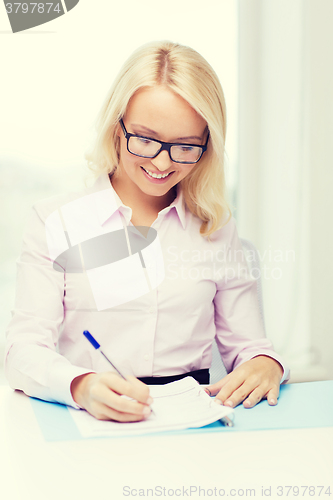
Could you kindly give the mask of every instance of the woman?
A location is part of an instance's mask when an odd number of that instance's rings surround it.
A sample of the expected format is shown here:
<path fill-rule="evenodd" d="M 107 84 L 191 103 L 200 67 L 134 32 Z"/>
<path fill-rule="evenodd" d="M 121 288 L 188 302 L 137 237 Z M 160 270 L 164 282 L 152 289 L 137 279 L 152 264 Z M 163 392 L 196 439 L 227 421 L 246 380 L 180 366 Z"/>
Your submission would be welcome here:
<path fill-rule="evenodd" d="M 208 383 L 212 341 L 215 337 L 228 374 L 219 382 L 206 388 L 218 403 L 233 406 L 243 402 L 245 407 L 252 407 L 265 397 L 272 406 L 277 403 L 280 384 L 288 379 L 287 370 L 265 336 L 258 306 L 255 281 L 249 276 L 235 225 L 226 200 L 223 160 L 226 129 L 226 113 L 223 92 L 216 74 L 205 60 L 192 49 L 169 42 L 157 42 L 146 45 L 135 52 L 121 70 L 103 106 L 98 120 L 96 145 L 87 160 L 99 176 L 93 187 L 69 197 L 53 199 L 36 204 L 25 236 L 22 254 L 18 262 L 18 288 L 15 309 L 7 334 L 6 374 L 11 386 L 33 396 L 85 409 L 97 418 L 124 421 L 140 420 L 150 413 L 151 398 L 146 383 L 162 383 L 190 374 L 201 383 Z M 108 274 L 111 264 L 104 262 L 92 270 L 83 264 L 82 272 L 67 272 L 57 260 L 57 255 L 88 240 L 134 226 L 151 227 L 157 231 L 163 257 L 164 275 L 144 292 L 136 293 L 133 286 L 127 288 L 129 298 L 116 302 L 121 293 L 113 283 L 114 272 Z M 112 371 L 102 356 L 92 349 L 82 334 L 83 330 L 90 330 L 119 369 L 126 374 L 126 381 Z M 143 263 L 146 275 L 151 277 L 149 266 Z"/>

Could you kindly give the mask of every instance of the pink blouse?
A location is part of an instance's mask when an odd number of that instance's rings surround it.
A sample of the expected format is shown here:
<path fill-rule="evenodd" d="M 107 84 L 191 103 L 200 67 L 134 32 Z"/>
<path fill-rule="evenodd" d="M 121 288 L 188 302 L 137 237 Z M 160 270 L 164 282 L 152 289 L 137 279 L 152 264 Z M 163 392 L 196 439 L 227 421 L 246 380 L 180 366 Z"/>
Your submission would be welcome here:
<path fill-rule="evenodd" d="M 275 358 L 285 369 L 280 383 L 287 381 L 290 372 L 265 335 L 259 309 L 255 279 L 250 275 L 238 235 L 234 217 L 208 240 L 199 234 L 201 221 L 185 207 L 181 190 L 172 204 L 160 212 L 151 227 L 157 231 L 157 240 L 145 249 L 114 262 L 105 262 L 95 268 L 83 265 L 81 272 L 62 272 L 53 265 L 60 255 L 73 246 L 79 253 L 86 241 L 100 241 L 98 237 L 131 227 L 131 208 L 124 205 L 112 187 L 108 175 L 100 175 L 93 187 L 74 194 L 42 201 L 34 206 L 24 237 L 22 252 L 17 262 L 17 287 L 15 305 L 7 332 L 5 371 L 11 387 L 22 390 L 28 395 L 77 407 L 71 395 L 70 384 L 75 377 L 93 371 L 110 371 L 110 366 L 102 355 L 91 346 L 83 335 L 83 330 L 89 330 L 122 373 L 139 377 L 174 375 L 210 367 L 212 358 L 212 340 L 216 339 L 224 364 L 228 372 L 255 356 L 262 354 Z M 92 257 L 96 259 L 97 246 L 92 249 Z"/>

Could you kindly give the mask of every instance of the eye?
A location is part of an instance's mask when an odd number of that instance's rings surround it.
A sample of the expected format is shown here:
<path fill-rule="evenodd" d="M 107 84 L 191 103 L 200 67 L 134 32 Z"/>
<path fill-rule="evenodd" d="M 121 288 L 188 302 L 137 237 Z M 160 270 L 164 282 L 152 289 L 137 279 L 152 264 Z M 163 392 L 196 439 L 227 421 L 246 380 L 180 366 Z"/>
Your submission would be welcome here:
<path fill-rule="evenodd" d="M 184 152 L 188 152 L 186 153 L 192 152 L 194 148 L 191 146 L 187 146 L 183 145 L 185 146 L 181 146 L 181 151 Z"/>
<path fill-rule="evenodd" d="M 141 137 L 136 137 L 137 140 L 140 144 L 145 145 L 149 145 L 152 141 L 149 139 Z"/>

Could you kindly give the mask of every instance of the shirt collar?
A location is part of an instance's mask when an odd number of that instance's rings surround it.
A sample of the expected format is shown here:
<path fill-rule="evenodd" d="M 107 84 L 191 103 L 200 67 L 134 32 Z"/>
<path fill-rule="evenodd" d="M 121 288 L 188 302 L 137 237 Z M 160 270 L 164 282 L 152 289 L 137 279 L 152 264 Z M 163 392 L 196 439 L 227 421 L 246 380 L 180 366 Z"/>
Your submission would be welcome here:
<path fill-rule="evenodd" d="M 159 212 L 159 215 L 163 214 L 164 217 L 168 212 L 172 210 L 176 212 L 182 225 L 183 229 L 185 229 L 186 218 L 185 203 L 183 193 L 179 186 L 177 186 L 177 195 L 175 199 L 170 205 Z"/>
<path fill-rule="evenodd" d="M 131 209 L 123 204 L 121 200 L 114 189 L 110 181 L 108 174 L 102 173 L 96 180 L 92 188 L 93 192 L 100 192 L 105 191 L 105 195 L 95 197 L 95 203 L 98 219 L 102 226 L 109 218 L 113 216 L 115 212 L 120 211 L 123 213 L 124 209 L 124 216 L 128 211 L 129 221 L 131 217 Z"/>
<path fill-rule="evenodd" d="M 98 217 L 100 224 L 102 225 L 117 211 L 121 212 L 124 216 L 128 224 L 132 216 L 132 209 L 124 204 L 114 189 L 110 181 L 108 174 L 101 174 L 96 180 L 93 186 L 93 191 L 96 192 L 108 189 L 110 190 L 110 196 L 96 197 L 95 200 Z M 176 212 L 184 229 L 185 229 L 185 223 L 186 219 L 185 215 L 185 204 L 182 191 L 178 186 L 177 191 L 177 195 L 174 201 L 170 205 L 159 212 L 159 215 L 165 216 L 168 212 L 172 210 Z"/>

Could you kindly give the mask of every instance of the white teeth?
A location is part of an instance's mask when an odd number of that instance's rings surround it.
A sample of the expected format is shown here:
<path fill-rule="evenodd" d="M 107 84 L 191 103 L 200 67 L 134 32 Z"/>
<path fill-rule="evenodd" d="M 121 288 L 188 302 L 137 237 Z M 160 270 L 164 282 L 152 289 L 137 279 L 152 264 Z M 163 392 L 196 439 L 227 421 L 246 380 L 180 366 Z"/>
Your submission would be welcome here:
<path fill-rule="evenodd" d="M 146 169 L 144 169 L 147 174 L 152 177 L 155 178 L 159 179 L 167 177 L 172 172 L 165 174 L 160 174 L 158 175 L 149 171 Z"/>

